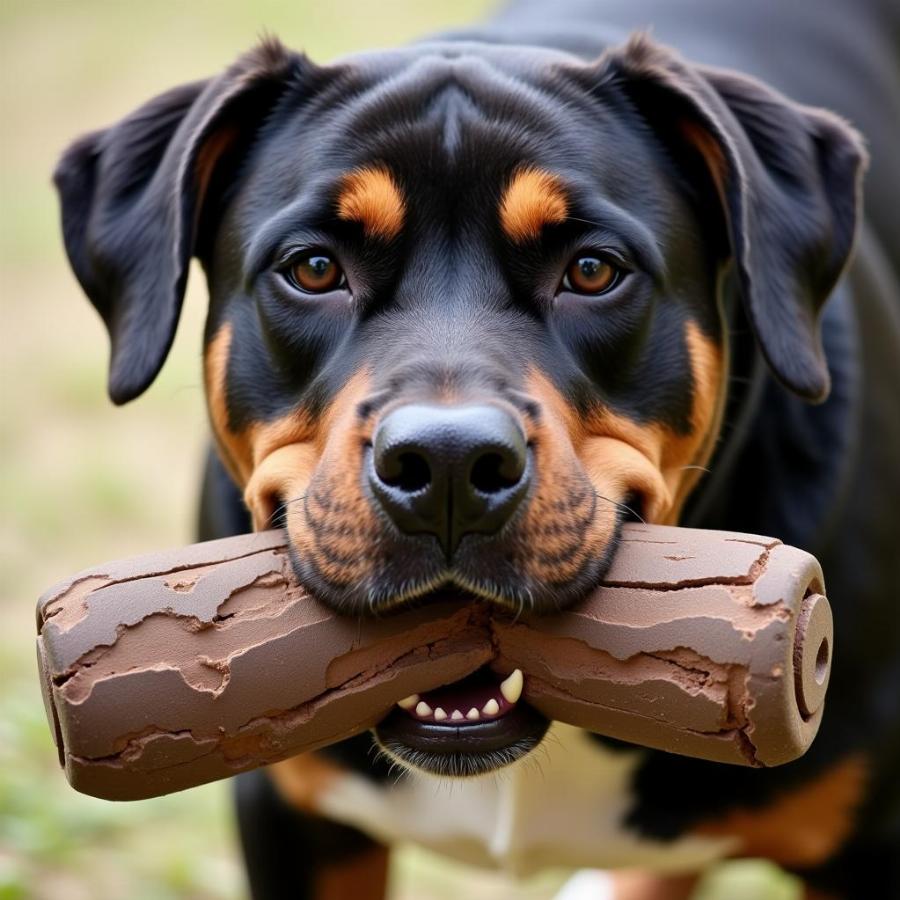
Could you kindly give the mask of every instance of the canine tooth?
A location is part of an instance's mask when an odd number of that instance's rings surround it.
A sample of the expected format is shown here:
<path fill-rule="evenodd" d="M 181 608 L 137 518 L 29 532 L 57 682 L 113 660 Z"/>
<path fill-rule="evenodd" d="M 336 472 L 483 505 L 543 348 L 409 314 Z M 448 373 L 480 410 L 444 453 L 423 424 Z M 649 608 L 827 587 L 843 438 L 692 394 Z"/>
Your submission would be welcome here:
<path fill-rule="evenodd" d="M 500 690 L 504 698 L 511 704 L 515 704 L 522 694 L 523 685 L 524 681 L 522 671 L 517 668 L 500 684 Z"/>
<path fill-rule="evenodd" d="M 406 710 L 413 708 L 419 701 L 419 694 L 413 694 L 397 702 L 397 705 Z"/>
<path fill-rule="evenodd" d="M 472 707 L 466 715 L 466 718 L 470 720 L 476 720 L 480 719 L 480 714 L 476 707 Z"/>
<path fill-rule="evenodd" d="M 432 711 L 431 707 L 424 701 L 419 701 L 415 708 L 416 715 L 423 718 L 431 715 Z"/>
<path fill-rule="evenodd" d="M 457 709 L 452 712 L 451 716 L 451 720 L 458 721 L 464 719 L 463 713 Z"/>
<path fill-rule="evenodd" d="M 492 698 L 482 707 L 482 712 L 487 715 L 493 716 L 499 714 L 499 705 L 496 699 Z"/>
<path fill-rule="evenodd" d="M 447 713 L 441 708 L 439 707 L 434 710 L 434 717 L 436 721 L 441 721 L 447 718 Z"/>

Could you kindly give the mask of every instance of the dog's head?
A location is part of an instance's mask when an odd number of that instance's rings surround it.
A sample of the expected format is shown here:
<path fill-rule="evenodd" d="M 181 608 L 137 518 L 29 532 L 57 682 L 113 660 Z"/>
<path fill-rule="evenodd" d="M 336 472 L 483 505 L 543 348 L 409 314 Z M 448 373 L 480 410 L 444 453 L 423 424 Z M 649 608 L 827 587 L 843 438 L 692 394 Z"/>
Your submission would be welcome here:
<path fill-rule="evenodd" d="M 109 391 L 117 404 L 139 395 L 155 378 L 173 338 L 191 256 L 202 260 L 212 299 L 204 349 L 210 419 L 223 461 L 244 494 L 258 528 L 283 509 L 299 577 L 322 598 L 347 613 L 379 612 L 450 583 L 507 607 L 550 611 L 574 601 L 599 580 L 629 508 L 651 521 L 674 522 L 716 443 L 729 377 L 722 283 L 732 277 L 761 350 L 784 387 L 816 402 L 826 396 L 829 378 L 818 336 L 818 313 L 847 261 L 856 225 L 862 149 L 851 130 L 827 113 L 802 108 L 743 76 L 693 66 L 640 36 L 589 65 L 550 51 L 447 43 L 363 56 L 322 68 L 270 41 L 242 58 L 220 77 L 164 93 L 115 126 L 82 139 L 66 153 L 57 170 L 66 246 L 77 277 L 109 328 L 112 345 Z"/>

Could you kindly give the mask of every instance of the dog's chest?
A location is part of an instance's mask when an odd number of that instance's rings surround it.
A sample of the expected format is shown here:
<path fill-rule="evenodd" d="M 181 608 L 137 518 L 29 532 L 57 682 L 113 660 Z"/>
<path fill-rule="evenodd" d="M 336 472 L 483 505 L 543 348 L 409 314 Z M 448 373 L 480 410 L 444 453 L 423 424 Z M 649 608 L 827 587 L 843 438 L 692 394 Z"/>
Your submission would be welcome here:
<path fill-rule="evenodd" d="M 612 752 L 592 741 L 584 731 L 556 723 L 541 746 L 532 756 L 496 775 L 452 782 L 419 775 L 409 776 L 392 785 L 376 785 L 361 776 L 349 773 L 320 798 L 321 811 L 330 817 L 353 825 L 387 843 L 409 841 L 466 862 L 497 868 L 520 876 L 550 866 L 592 867 L 640 867 L 672 872 L 696 870 L 733 849 L 730 839 L 683 837 L 669 843 L 647 840 L 625 826 L 624 820 L 633 799 L 630 789 L 632 775 L 641 758 L 641 751 Z"/>

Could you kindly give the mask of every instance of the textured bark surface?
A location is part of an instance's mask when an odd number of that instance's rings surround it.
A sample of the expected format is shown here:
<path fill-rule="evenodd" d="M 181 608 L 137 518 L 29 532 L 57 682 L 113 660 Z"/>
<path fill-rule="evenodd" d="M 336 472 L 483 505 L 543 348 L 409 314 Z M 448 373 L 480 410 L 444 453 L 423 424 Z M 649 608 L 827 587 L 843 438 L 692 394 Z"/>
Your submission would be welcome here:
<path fill-rule="evenodd" d="M 552 616 L 512 618 L 469 596 L 447 592 L 419 607 L 381 619 L 357 620 L 337 616 L 296 585 L 281 531 L 247 535 L 95 567 L 51 588 L 38 604 L 38 657 L 47 710 L 69 781 L 80 791 L 109 799 L 137 799 L 184 789 L 341 740 L 377 724 L 400 698 L 454 681 L 487 664 L 503 675 L 518 666 L 525 674 L 524 699 L 547 715 L 606 735 L 696 757 L 754 766 L 778 765 L 803 754 L 818 730 L 830 666 L 831 620 L 819 566 L 810 555 L 765 537 L 629 524 L 604 584 L 576 607 Z"/>

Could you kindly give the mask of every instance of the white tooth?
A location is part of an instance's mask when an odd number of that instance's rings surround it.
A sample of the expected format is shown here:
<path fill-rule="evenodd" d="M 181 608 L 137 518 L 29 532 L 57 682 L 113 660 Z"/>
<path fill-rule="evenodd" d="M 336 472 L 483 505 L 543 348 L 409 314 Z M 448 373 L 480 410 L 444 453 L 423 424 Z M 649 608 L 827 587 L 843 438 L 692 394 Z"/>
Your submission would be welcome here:
<path fill-rule="evenodd" d="M 419 694 L 413 694 L 397 702 L 397 705 L 406 710 L 413 708 L 419 701 Z"/>
<path fill-rule="evenodd" d="M 517 668 L 501 683 L 500 690 L 504 698 L 511 704 L 515 704 L 522 694 L 523 684 L 523 675 L 521 670 Z"/>
<path fill-rule="evenodd" d="M 436 721 L 441 721 L 447 718 L 447 713 L 441 708 L 439 707 L 434 710 L 434 717 Z"/>
<path fill-rule="evenodd" d="M 454 710 L 451 715 L 451 720 L 456 721 L 462 720 L 464 717 L 460 710 Z"/>
<path fill-rule="evenodd" d="M 496 699 L 492 698 L 482 707 L 482 712 L 487 715 L 493 716 L 499 714 L 499 705 Z"/>
<path fill-rule="evenodd" d="M 422 718 L 428 717 L 432 714 L 432 710 L 430 706 L 424 701 L 419 701 L 415 708 L 416 715 Z"/>
<path fill-rule="evenodd" d="M 480 714 L 478 710 L 474 707 L 469 710 L 470 711 L 466 714 L 466 718 L 470 720 L 476 720 L 480 719 Z"/>

